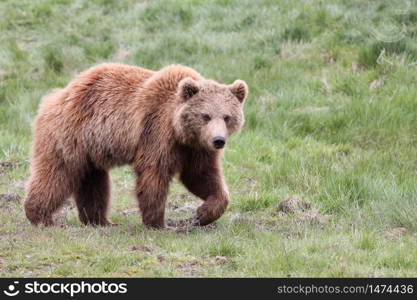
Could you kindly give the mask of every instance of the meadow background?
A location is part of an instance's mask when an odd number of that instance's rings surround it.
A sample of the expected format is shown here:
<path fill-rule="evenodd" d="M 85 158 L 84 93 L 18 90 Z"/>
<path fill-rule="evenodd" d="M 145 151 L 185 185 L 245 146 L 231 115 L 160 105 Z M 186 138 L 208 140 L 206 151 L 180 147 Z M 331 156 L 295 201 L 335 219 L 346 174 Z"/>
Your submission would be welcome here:
<path fill-rule="evenodd" d="M 415 1 L 319 0 L 292 1 L 288 0 L 149 1 L 83 0 L 1 0 L 0 5 L 0 277 L 18 276 L 185 276 L 258 277 L 281 276 L 417 276 L 417 6 Z M 239 78 L 245 80 L 250 88 L 250 96 L 245 106 L 246 124 L 241 134 L 232 139 L 224 154 L 224 170 L 232 196 L 231 205 L 227 212 L 214 226 L 182 232 L 147 231 L 141 224 L 132 192 L 134 181 L 129 167 L 113 170 L 113 201 L 111 219 L 122 225 L 110 228 L 82 227 L 70 202 L 59 216 L 59 226 L 52 228 L 31 227 L 23 214 L 24 184 L 29 175 L 30 130 L 41 97 L 56 87 L 63 87 L 79 72 L 98 63 L 109 61 L 126 63 L 156 69 L 175 62 L 194 68 L 206 77 L 228 84 Z M 168 200 L 168 218 L 188 217 L 200 203 L 175 181 Z"/>

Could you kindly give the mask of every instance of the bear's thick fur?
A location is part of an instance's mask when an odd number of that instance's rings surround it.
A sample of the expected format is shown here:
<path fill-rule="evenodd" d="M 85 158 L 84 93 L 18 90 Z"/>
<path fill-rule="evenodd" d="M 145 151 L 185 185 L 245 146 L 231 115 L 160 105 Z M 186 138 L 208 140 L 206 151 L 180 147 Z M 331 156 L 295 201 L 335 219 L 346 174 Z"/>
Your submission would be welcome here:
<path fill-rule="evenodd" d="M 144 225 L 149 227 L 165 228 L 164 213 L 169 184 L 174 175 L 178 173 L 183 184 L 194 194 L 205 201 L 197 210 L 194 223 L 201 225 L 209 224 L 220 217 L 226 209 L 229 199 L 227 188 L 221 172 L 220 159 L 221 150 L 227 138 L 240 129 L 244 121 L 242 107 L 248 92 L 247 84 L 239 80 L 228 86 L 206 79 L 192 69 L 177 65 L 169 66 L 157 72 L 133 66 L 118 64 L 102 64 L 83 72 L 63 89 L 55 91 L 43 99 L 33 129 L 33 144 L 31 166 L 31 176 L 27 185 L 24 207 L 28 219 L 34 224 L 53 225 L 53 215 L 69 197 L 73 196 L 79 212 L 81 223 L 96 225 L 111 225 L 108 215 L 110 192 L 110 181 L 108 170 L 113 167 L 128 164 L 132 165 L 137 176 L 136 193 Z"/>

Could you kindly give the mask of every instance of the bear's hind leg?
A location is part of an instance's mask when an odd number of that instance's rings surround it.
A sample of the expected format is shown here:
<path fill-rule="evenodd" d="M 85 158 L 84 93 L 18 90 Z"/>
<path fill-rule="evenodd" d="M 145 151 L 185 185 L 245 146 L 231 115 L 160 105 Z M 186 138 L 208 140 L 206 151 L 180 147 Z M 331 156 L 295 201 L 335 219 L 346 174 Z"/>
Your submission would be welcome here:
<path fill-rule="evenodd" d="M 81 222 L 86 225 L 101 226 L 115 225 L 107 219 L 110 199 L 110 178 L 107 170 L 92 169 L 84 175 L 80 185 L 76 192 L 74 194 L 75 201 L 79 212 L 79 217 Z"/>
<path fill-rule="evenodd" d="M 42 224 L 46 226 L 50 226 L 53 225 L 53 214 L 59 210 L 72 192 L 73 184 L 72 180 L 75 177 L 70 175 L 62 165 L 47 165 L 44 161 L 43 163 L 33 167 L 32 174 L 27 186 L 24 207 L 26 215 L 30 222 L 35 225 Z"/>

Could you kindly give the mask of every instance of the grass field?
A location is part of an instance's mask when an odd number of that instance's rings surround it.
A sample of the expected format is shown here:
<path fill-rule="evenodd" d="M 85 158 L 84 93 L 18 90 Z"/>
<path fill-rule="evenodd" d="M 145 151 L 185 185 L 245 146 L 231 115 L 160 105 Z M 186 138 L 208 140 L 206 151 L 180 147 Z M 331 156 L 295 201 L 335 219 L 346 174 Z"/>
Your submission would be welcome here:
<path fill-rule="evenodd" d="M 286 276 L 417 276 L 417 6 L 415 1 L 369 0 L 300 1 L 280 0 L 156 1 L 76 0 L 10 0 L 0 2 L 0 276 L 95 276 L 188 276 L 255 277 Z M 54 88 L 65 86 L 75 74 L 95 64 L 106 61 L 122 62 L 157 69 L 172 63 L 180 63 L 194 68 L 206 77 L 229 84 L 239 77 L 250 86 L 250 96 L 245 107 L 246 123 L 241 133 L 232 140 L 223 157 L 224 170 L 232 196 L 231 206 L 223 217 L 211 228 L 196 228 L 186 232 L 147 231 L 141 224 L 133 194 L 133 176 L 129 167 L 112 170 L 113 186 L 112 220 L 122 225 L 110 228 L 83 227 L 70 203 L 60 215 L 59 227 L 37 228 L 30 225 L 23 214 L 24 184 L 29 175 L 30 129 L 40 98 Z M 168 218 L 180 218 L 191 215 L 199 203 L 175 180 L 168 201 Z M 279 204 L 288 198 L 299 201 L 299 205 L 289 211 Z"/>

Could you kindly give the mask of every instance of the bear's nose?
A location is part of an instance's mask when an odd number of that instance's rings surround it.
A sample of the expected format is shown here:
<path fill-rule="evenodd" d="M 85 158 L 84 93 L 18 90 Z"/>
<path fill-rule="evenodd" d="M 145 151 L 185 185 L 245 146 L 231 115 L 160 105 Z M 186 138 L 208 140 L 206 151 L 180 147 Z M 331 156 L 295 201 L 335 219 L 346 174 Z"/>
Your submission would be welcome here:
<path fill-rule="evenodd" d="M 220 149 L 223 148 L 226 142 L 225 138 L 220 136 L 217 136 L 213 138 L 213 144 L 216 149 Z"/>

